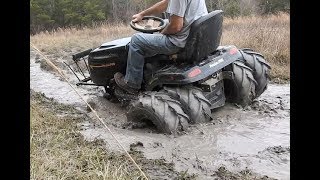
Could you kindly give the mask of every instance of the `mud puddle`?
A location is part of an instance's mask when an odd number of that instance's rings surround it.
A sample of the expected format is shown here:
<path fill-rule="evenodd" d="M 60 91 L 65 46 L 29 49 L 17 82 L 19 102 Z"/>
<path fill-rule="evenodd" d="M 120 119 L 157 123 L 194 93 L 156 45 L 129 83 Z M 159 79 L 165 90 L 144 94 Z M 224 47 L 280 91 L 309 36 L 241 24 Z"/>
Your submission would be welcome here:
<path fill-rule="evenodd" d="M 50 68 L 46 68 L 49 65 L 45 65 L 45 68 L 51 70 L 49 71 L 43 70 L 44 68 L 39 68 L 42 64 L 46 64 L 43 59 L 38 59 L 34 51 L 30 51 L 30 88 L 37 92 L 45 93 L 46 97 L 56 99 L 60 103 L 71 105 L 73 105 L 81 109 L 80 107 L 83 107 L 83 101 L 79 97 L 73 90 L 65 80 L 55 73 L 50 73 L 55 71 Z M 103 88 L 93 86 L 89 87 L 84 86 L 80 88 L 76 88 L 79 93 L 87 100 L 89 98 L 99 96 L 103 92 Z M 76 87 L 77 77 L 71 76 L 71 72 L 63 70 L 63 73 L 67 76 L 69 81 L 72 83 L 73 87 Z"/>
<path fill-rule="evenodd" d="M 192 126 L 189 131 L 184 134 L 177 137 L 157 133 L 152 129 L 148 128 L 140 129 L 128 129 L 125 114 L 125 109 L 121 108 L 119 104 L 115 104 L 105 100 L 102 96 L 103 89 L 92 86 L 86 86 L 76 87 L 79 92 L 88 100 L 94 104 L 95 108 L 99 115 L 107 124 L 113 125 L 109 127 L 125 148 L 129 149 L 133 147 L 142 152 L 147 159 L 164 159 L 168 162 L 173 162 L 174 166 L 177 171 L 184 171 L 197 174 L 199 179 L 212 179 L 219 168 L 224 167 L 232 172 L 239 172 L 246 169 L 264 176 L 279 179 L 290 179 L 290 85 L 282 85 L 270 84 L 266 92 L 262 94 L 260 98 L 249 107 L 245 109 L 240 108 L 232 104 L 228 104 L 214 112 L 215 120 L 210 123 Z M 40 64 L 35 62 L 33 53 L 31 53 L 30 70 L 30 86 L 34 91 L 44 93 L 47 97 L 55 99 L 59 102 L 72 105 L 85 112 L 87 107 L 73 91 L 66 82 L 62 81 L 59 77 L 41 69 Z M 78 125 L 82 127 L 82 133 L 88 140 L 92 140 L 96 138 L 104 140 L 109 149 L 116 151 L 121 150 L 108 132 L 95 124 L 91 122 L 86 122 Z M 70 77 L 71 82 L 75 83 L 77 79 L 72 79 L 71 74 L 66 72 Z"/>

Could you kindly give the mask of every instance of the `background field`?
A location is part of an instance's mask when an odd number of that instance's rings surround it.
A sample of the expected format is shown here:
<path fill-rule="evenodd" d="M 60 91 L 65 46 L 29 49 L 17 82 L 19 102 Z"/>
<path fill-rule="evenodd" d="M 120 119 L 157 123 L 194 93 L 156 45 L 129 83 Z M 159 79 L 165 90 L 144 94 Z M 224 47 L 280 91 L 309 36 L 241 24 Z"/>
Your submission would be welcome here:
<path fill-rule="evenodd" d="M 286 13 L 280 13 L 276 15 L 258 16 L 247 16 L 232 18 L 224 18 L 222 41 L 221 39 L 221 45 L 235 45 L 239 48 L 250 48 L 264 55 L 266 59 L 272 67 L 271 74 L 272 81 L 277 82 L 289 82 L 290 78 L 290 16 Z M 124 37 L 130 36 L 136 32 L 130 28 L 130 26 L 120 23 L 106 23 L 89 28 L 88 27 L 79 29 L 74 28 L 58 29 L 52 32 L 44 31 L 32 36 L 31 37 L 31 42 L 41 50 L 50 55 L 61 58 L 71 58 L 72 54 L 91 48 L 97 47 L 104 42 Z"/>

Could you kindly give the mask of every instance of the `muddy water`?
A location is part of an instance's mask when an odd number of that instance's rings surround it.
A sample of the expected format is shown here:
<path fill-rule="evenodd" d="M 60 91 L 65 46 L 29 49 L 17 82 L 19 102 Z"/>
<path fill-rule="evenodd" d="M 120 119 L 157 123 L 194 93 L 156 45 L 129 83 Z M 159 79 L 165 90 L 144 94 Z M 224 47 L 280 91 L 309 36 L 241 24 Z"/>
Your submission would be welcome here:
<path fill-rule="evenodd" d="M 95 108 L 101 117 L 108 124 L 115 135 L 128 150 L 132 143 L 141 142 L 137 149 L 142 151 L 146 158 L 155 159 L 163 158 L 169 162 L 174 162 L 177 171 L 187 171 L 190 173 L 198 174 L 199 179 L 211 179 L 214 172 L 218 167 L 224 166 L 231 171 L 238 172 L 246 168 L 256 173 L 270 177 L 280 179 L 290 179 L 290 142 L 290 85 L 282 85 L 270 84 L 267 90 L 252 106 L 245 109 L 240 108 L 232 104 L 228 104 L 214 112 L 215 120 L 210 123 L 194 125 L 185 134 L 175 137 L 156 133 L 151 129 L 127 129 L 125 114 L 125 109 L 102 98 L 102 89 L 90 87 L 77 87 L 77 90 L 87 99 L 95 104 Z M 35 63 L 33 55 L 31 56 L 30 67 L 30 85 L 33 90 L 44 93 L 48 97 L 55 99 L 62 103 L 74 105 L 85 112 L 86 106 L 72 90 L 66 82 L 61 81 L 59 77 L 49 72 L 41 70 L 39 63 Z M 100 138 L 104 139 L 108 148 L 116 151 L 120 149 L 109 133 L 105 129 L 95 126 L 90 121 L 79 125 L 82 127 L 82 134 L 89 140 L 96 138 Z M 72 82 L 76 81 L 72 78 Z"/>
<path fill-rule="evenodd" d="M 40 61 L 45 61 L 42 59 L 36 60 L 35 52 L 31 50 L 30 55 L 30 88 L 37 92 L 43 92 L 47 97 L 52 98 L 56 100 L 61 103 L 73 105 L 77 107 L 83 107 L 83 101 L 79 97 L 68 84 L 68 83 L 61 78 L 57 73 L 53 74 L 48 71 L 42 70 L 40 67 Z M 86 100 L 91 97 L 98 95 L 102 92 L 102 88 L 92 87 L 86 87 L 84 86 L 80 88 L 76 88 L 83 96 Z M 67 75 L 68 79 L 75 88 L 76 86 L 76 77 L 71 76 L 71 72 L 62 71 Z"/>

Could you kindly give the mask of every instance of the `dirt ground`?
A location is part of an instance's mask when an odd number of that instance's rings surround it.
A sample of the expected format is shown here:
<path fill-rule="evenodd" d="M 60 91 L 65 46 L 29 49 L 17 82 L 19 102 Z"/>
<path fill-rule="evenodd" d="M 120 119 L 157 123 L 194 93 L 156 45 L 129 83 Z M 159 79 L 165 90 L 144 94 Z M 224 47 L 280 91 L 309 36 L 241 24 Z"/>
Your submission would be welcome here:
<path fill-rule="evenodd" d="M 81 86 L 76 89 L 92 104 L 99 115 L 109 126 L 112 131 L 126 149 L 140 152 L 146 159 L 161 160 L 172 164 L 175 171 L 195 174 L 196 179 L 250 179 L 254 178 L 261 179 L 290 179 L 290 84 L 280 85 L 270 83 L 268 88 L 251 106 L 244 109 L 229 103 L 213 112 L 215 118 L 211 123 L 193 125 L 187 132 L 175 137 L 158 133 L 153 127 L 127 122 L 125 115 L 126 109 L 103 98 L 103 88 L 90 86 Z M 89 141 L 96 139 L 102 139 L 106 144 L 107 148 L 115 152 L 120 150 L 115 141 L 108 132 L 97 123 L 92 113 L 88 112 L 86 106 L 65 81 L 44 67 L 33 51 L 31 51 L 30 64 L 30 86 L 32 90 L 43 93 L 47 97 L 64 104 L 76 107 L 79 111 L 88 113 L 92 120 L 81 123 L 81 134 Z M 155 179 L 167 179 L 163 174 L 151 170 L 148 174 Z M 75 85 L 76 78 L 65 68 L 64 71 Z"/>

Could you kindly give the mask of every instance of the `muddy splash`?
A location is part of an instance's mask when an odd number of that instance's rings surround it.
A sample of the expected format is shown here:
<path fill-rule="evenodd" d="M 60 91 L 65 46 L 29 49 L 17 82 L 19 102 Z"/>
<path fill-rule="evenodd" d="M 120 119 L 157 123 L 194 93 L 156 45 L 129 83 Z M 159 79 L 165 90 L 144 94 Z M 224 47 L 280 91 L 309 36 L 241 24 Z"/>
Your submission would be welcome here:
<path fill-rule="evenodd" d="M 177 171 L 184 171 L 197 174 L 200 179 L 212 179 L 217 171 L 222 166 L 233 172 L 238 172 L 247 169 L 259 174 L 278 179 L 290 179 L 290 85 L 282 85 L 270 84 L 267 90 L 250 107 L 243 109 L 232 104 L 229 104 L 214 111 L 215 120 L 209 123 L 191 126 L 190 130 L 184 134 L 177 137 L 170 136 L 156 133 L 154 129 L 150 128 L 136 128 L 129 126 L 125 116 L 125 109 L 118 104 L 111 103 L 103 98 L 103 89 L 99 87 L 87 86 L 76 87 L 81 94 L 94 105 L 96 110 L 101 118 L 108 124 L 115 135 L 128 150 L 133 146 L 138 150 L 142 152 L 145 157 L 149 159 L 164 159 L 168 162 L 173 162 L 174 166 Z M 45 71 L 40 68 L 40 63 L 35 61 L 34 53 L 31 53 L 30 70 L 30 86 L 34 91 L 44 93 L 47 97 L 55 99 L 59 102 L 66 104 L 72 105 L 83 111 L 86 111 L 86 106 L 66 82 L 62 81 L 60 77 L 54 74 L 49 71 Z M 87 122 L 78 125 L 82 127 L 82 133 L 88 140 L 92 140 L 96 138 L 104 140 L 108 148 L 116 151 L 120 149 L 109 133 L 104 129 L 91 122 Z M 70 75 L 70 81 L 75 84 L 76 80 L 65 70 L 67 75 Z M 89 116 L 93 116 L 89 112 Z"/>

